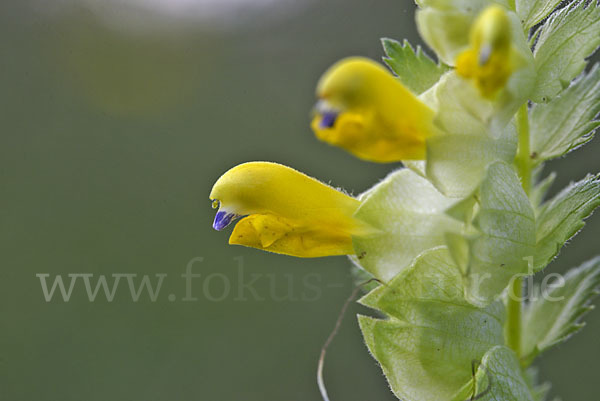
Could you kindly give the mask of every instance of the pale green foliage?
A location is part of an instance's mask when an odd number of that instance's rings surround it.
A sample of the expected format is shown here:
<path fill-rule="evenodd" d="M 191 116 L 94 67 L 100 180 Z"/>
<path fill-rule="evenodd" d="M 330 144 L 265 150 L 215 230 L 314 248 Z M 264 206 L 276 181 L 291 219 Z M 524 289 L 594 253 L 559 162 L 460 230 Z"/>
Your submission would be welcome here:
<path fill-rule="evenodd" d="M 517 0 L 516 5 L 517 13 L 522 22 L 524 28 L 530 28 L 537 24 L 550 14 L 561 2 L 561 0 Z"/>
<path fill-rule="evenodd" d="M 392 173 L 367 193 L 361 206 L 355 216 L 381 231 L 368 237 L 357 237 L 353 240 L 358 262 L 367 270 L 380 280 L 388 281 L 412 263 L 413 259 L 425 250 L 444 244 L 446 231 L 460 231 L 460 224 L 443 212 L 457 201 L 447 198 L 437 191 L 429 181 L 407 168 Z"/>
<path fill-rule="evenodd" d="M 482 397 L 476 399 L 486 401 L 536 401 L 524 376 L 518 360 L 513 351 L 504 346 L 497 346 L 492 348 L 486 353 L 479 366 L 475 376 L 475 380 L 471 380 L 465 388 L 454 397 L 451 401 L 463 401 L 483 393 L 489 388 L 489 391 Z"/>
<path fill-rule="evenodd" d="M 538 354 L 554 345 L 564 341 L 573 334 L 581 329 L 585 325 L 580 320 L 583 314 L 593 309 L 590 303 L 591 299 L 598 295 L 598 286 L 600 286 L 600 257 L 597 257 L 570 271 L 564 277 L 564 286 L 557 286 L 550 288 L 546 288 L 547 294 L 541 293 L 539 286 L 534 289 L 534 300 L 526 307 L 524 316 L 523 349 L 525 359 L 530 360 Z"/>
<path fill-rule="evenodd" d="M 364 297 L 360 302 L 365 305 L 387 314 L 387 321 L 361 316 L 359 320 L 367 345 L 382 367 L 395 394 L 401 399 L 407 401 L 431 401 L 448 400 L 471 379 L 471 360 L 480 360 L 491 347 L 503 343 L 503 307 L 497 302 L 485 308 L 476 308 L 464 298 L 461 278 L 446 249 L 440 248 L 429 251 L 417 258 L 414 264 L 402 272 L 386 285 L 382 285 Z"/>
<path fill-rule="evenodd" d="M 483 0 L 418 0 L 417 25 L 424 40 L 435 52 L 442 65 L 407 44 L 384 38 L 385 61 L 404 84 L 434 111 L 435 133 L 426 139 L 426 160 L 404 162 L 406 169 L 395 171 L 360 197 L 362 204 L 354 216 L 380 231 L 369 236 L 353 238 L 356 264 L 381 281 L 360 302 L 380 312 L 385 318 L 358 317 L 367 347 L 380 364 L 394 393 L 404 401 L 476 400 L 503 401 L 544 401 L 550 384 L 539 385 L 533 371 L 524 369 L 540 352 L 565 339 L 582 327 L 579 318 L 590 309 L 589 303 L 600 283 L 600 256 L 567 274 L 566 287 L 553 289 L 550 296 L 564 298 L 558 302 L 539 299 L 527 306 L 522 319 L 518 302 L 508 301 L 508 319 L 504 319 L 505 307 L 500 301 L 515 275 L 528 276 L 545 268 L 569 239 L 583 227 L 584 221 L 600 203 L 600 176 L 591 175 L 543 201 L 557 174 L 551 173 L 541 180 L 543 161 L 562 156 L 590 140 L 600 123 L 594 120 L 600 111 L 600 70 L 597 66 L 573 80 L 585 68 L 585 59 L 600 45 L 600 9 L 594 0 L 587 7 L 582 0 L 556 11 L 559 0 L 519 0 L 515 2 Z M 502 5 L 511 23 L 511 76 L 495 95 L 484 98 L 472 81 L 461 78 L 450 66 L 469 44 L 469 28 L 479 13 L 493 3 Z M 547 17 L 530 42 L 526 42 L 527 30 Z M 539 103 L 527 109 L 528 99 Z"/>
<path fill-rule="evenodd" d="M 591 214 L 595 208 L 600 205 L 600 180 L 598 176 L 589 176 L 578 182 L 571 184 L 554 197 L 543 204 L 539 211 L 536 221 L 536 249 L 534 257 L 534 271 L 538 271 L 544 268 L 558 253 L 561 247 L 580 230 L 585 224 L 583 220 Z"/>
<path fill-rule="evenodd" d="M 537 102 L 546 101 L 557 95 L 574 78 L 583 70 L 586 64 L 585 60 L 600 44 L 600 8 L 594 0 L 585 8 L 585 1 L 577 1 L 553 14 L 536 35 L 536 39 L 534 55 L 537 74 L 536 84 L 531 99 Z"/>
<path fill-rule="evenodd" d="M 513 159 L 516 145 L 509 137 L 505 136 L 496 139 L 489 136 L 457 135 L 441 135 L 429 139 L 427 153 L 429 159 L 426 166 L 427 177 L 433 182 L 440 191 L 448 196 L 460 198 L 472 193 L 479 185 L 485 174 L 487 165 L 497 161 L 507 161 Z"/>
<path fill-rule="evenodd" d="M 415 51 L 407 40 L 401 43 L 391 39 L 383 38 L 382 43 L 387 57 L 383 57 L 386 63 L 398 77 L 402 83 L 414 93 L 419 94 L 433 86 L 440 78 L 442 74 L 449 70 L 449 67 L 443 64 L 438 64 L 424 53 L 421 47 L 417 46 Z"/>
<path fill-rule="evenodd" d="M 593 138 L 593 131 L 600 125 L 600 121 L 593 120 L 600 111 L 600 69 L 597 64 L 589 73 L 582 76 L 574 82 L 558 96 L 548 103 L 535 105 L 530 112 L 531 142 L 531 150 L 535 160 L 540 162 L 546 160 L 562 156 L 572 150 L 577 148 Z"/>
<path fill-rule="evenodd" d="M 470 195 L 477 188 L 484 176 L 488 165 L 496 161 L 513 162 L 517 148 L 516 137 L 513 125 L 508 125 L 496 135 L 491 134 L 489 124 L 494 112 L 494 104 L 482 98 L 476 88 L 471 85 L 465 85 L 465 81 L 451 72 L 444 75 L 436 85 L 421 96 L 422 100 L 437 112 L 435 122 L 441 133 L 427 140 L 427 150 L 426 175 L 441 192 L 450 197 L 462 197 Z"/>
<path fill-rule="evenodd" d="M 521 186 L 518 178 L 512 167 L 503 163 L 495 163 L 488 168 L 487 174 L 475 196 L 479 209 L 472 223 L 478 234 L 464 237 L 464 243 L 456 242 L 451 244 L 452 253 L 465 275 L 465 291 L 468 300 L 474 304 L 483 306 L 494 300 L 504 289 L 516 273 L 527 273 L 528 266 L 525 257 L 532 255 L 535 243 L 535 229 L 534 212 Z"/>

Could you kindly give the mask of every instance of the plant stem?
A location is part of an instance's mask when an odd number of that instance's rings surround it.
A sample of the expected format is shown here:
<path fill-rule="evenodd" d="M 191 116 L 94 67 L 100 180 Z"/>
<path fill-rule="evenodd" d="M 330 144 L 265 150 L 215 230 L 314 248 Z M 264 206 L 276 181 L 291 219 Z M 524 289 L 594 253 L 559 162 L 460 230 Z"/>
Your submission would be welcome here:
<path fill-rule="evenodd" d="M 521 277 L 515 277 L 512 281 L 507 302 L 506 344 L 514 351 L 519 359 L 521 355 L 522 317 L 522 293 L 523 283 Z M 516 117 L 517 121 L 518 139 L 518 149 L 515 161 L 524 191 L 528 197 L 531 189 L 531 168 L 530 145 L 528 115 L 528 105 L 526 101 L 519 110 Z"/>
<path fill-rule="evenodd" d="M 530 152 L 529 124 L 528 119 L 528 106 L 526 102 L 519 110 L 516 117 L 517 121 L 518 141 L 518 149 L 515 161 L 518 169 L 524 191 L 529 197 L 531 186 L 531 165 L 532 167 Z"/>
<path fill-rule="evenodd" d="M 507 303 L 507 322 L 505 334 L 506 334 L 506 343 L 516 354 L 520 360 L 521 354 L 521 338 L 522 328 L 521 326 L 522 318 L 521 314 L 522 310 L 522 304 L 521 300 L 522 294 L 522 277 L 516 277 L 512 280 Z"/>

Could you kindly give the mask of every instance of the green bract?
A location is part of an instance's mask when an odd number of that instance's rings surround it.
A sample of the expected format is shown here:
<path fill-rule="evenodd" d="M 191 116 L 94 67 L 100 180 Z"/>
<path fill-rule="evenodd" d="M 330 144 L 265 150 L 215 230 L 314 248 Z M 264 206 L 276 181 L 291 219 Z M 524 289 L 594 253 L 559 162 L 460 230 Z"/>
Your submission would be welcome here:
<path fill-rule="evenodd" d="M 456 237 L 451 249 L 465 277 L 465 292 L 468 300 L 474 304 L 484 306 L 499 296 L 514 275 L 528 273 L 527 257 L 532 254 L 535 244 L 535 229 L 534 212 L 522 188 L 513 168 L 503 163 L 496 163 L 488 167 L 486 176 L 476 194 L 472 195 L 476 201 L 477 211 L 472 223 L 476 230 L 476 234 L 463 237 L 462 244 Z"/>
<path fill-rule="evenodd" d="M 527 382 L 527 378 L 524 373 L 513 351 L 504 346 L 497 346 L 490 349 L 482 359 L 474 378 L 451 400 L 454 401 L 461 401 L 473 399 L 479 395 L 484 394 L 483 398 L 477 398 L 492 401 L 508 400 L 521 401 L 535 401 L 536 399 L 532 390 Z"/>
<path fill-rule="evenodd" d="M 411 264 L 415 258 L 424 251 L 445 244 L 445 234 L 453 232 L 461 232 L 462 224 L 444 213 L 449 208 L 458 201 L 443 196 L 428 180 L 408 169 L 402 169 L 391 174 L 366 194 L 361 206 L 355 216 L 379 230 L 378 233 L 365 237 L 355 237 L 353 241 L 359 264 L 377 278 L 386 281 L 391 279 Z"/>
<path fill-rule="evenodd" d="M 362 304 L 386 313 L 387 319 L 383 320 L 360 316 L 359 321 L 369 350 L 381 364 L 395 394 L 402 400 L 416 400 L 431 401 L 448 400 L 471 379 L 471 361 L 480 360 L 489 349 L 503 343 L 503 309 L 499 301 L 485 308 L 477 308 L 464 298 L 461 276 L 445 248 L 431 250 L 417 258 L 413 265 L 403 271 L 387 284 L 372 291 L 361 300 Z"/>
<path fill-rule="evenodd" d="M 480 184 L 486 172 L 487 166 L 497 161 L 513 162 L 517 148 L 517 140 L 513 125 L 509 124 L 496 133 L 492 133 L 490 124 L 494 115 L 494 104 L 490 101 L 482 98 L 474 87 L 452 72 L 444 75 L 437 84 L 421 96 L 422 100 L 436 111 L 435 123 L 439 130 L 439 134 L 427 139 L 427 157 L 424 168 L 425 174 L 438 189 L 447 196 L 460 198 L 472 194 Z"/>

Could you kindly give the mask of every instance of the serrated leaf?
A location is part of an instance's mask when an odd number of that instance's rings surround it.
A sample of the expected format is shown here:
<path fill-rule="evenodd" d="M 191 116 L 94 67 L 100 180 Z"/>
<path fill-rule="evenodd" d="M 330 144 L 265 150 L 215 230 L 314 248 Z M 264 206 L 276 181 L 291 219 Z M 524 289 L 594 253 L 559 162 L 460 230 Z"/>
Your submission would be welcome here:
<path fill-rule="evenodd" d="M 406 269 L 387 284 L 379 287 L 360 300 L 362 304 L 385 313 L 389 319 L 383 320 L 360 316 L 359 321 L 365 340 L 370 351 L 380 364 L 395 394 L 404 401 L 431 401 L 448 400 L 472 378 L 471 365 L 472 360 L 480 360 L 491 347 L 503 343 L 503 306 L 499 301 L 483 309 L 475 307 L 464 299 L 460 274 L 444 247 L 426 252 L 420 256 L 410 268 Z"/>
<path fill-rule="evenodd" d="M 563 245 L 572 237 L 583 228 L 585 219 L 600 205 L 600 177 L 590 175 L 576 183 L 571 184 L 554 197 L 543 204 L 536 219 L 536 249 L 534 257 L 534 270 L 538 271 L 544 268 L 558 253 Z"/>
<path fill-rule="evenodd" d="M 513 351 L 504 346 L 496 346 L 488 351 L 483 358 L 477 370 L 474 378 L 457 394 L 452 399 L 452 401 L 476 400 L 489 401 L 534 401 L 535 399 L 530 390 L 525 376 Z"/>
<path fill-rule="evenodd" d="M 381 182 L 368 191 L 355 215 L 359 219 L 378 229 L 379 233 L 364 237 L 355 237 L 353 241 L 357 261 L 360 265 L 379 279 L 385 281 L 390 280 L 403 269 L 409 266 L 417 255 L 428 249 L 445 244 L 445 232 L 460 230 L 461 224 L 448 216 L 443 212 L 457 201 L 444 196 L 426 179 L 409 169 L 402 169 L 392 173 Z"/>
<path fill-rule="evenodd" d="M 545 18 L 560 4 L 562 0 L 517 0 L 516 5 L 517 13 L 522 22 L 524 28 L 527 29 L 532 27 L 537 24 Z"/>
<path fill-rule="evenodd" d="M 585 325 L 581 321 L 581 317 L 593 307 L 589 303 L 597 295 L 600 284 L 600 257 L 597 257 L 570 271 L 564 276 L 564 286 L 555 286 L 543 289 L 538 286 L 534 292 L 535 299 L 525 308 L 523 322 L 523 349 L 524 359 L 529 362 L 538 354 L 557 344 L 566 340 L 573 334 L 581 329 Z"/>
<path fill-rule="evenodd" d="M 600 8 L 595 0 L 586 7 L 586 1 L 578 1 L 552 14 L 540 30 L 534 52 L 535 64 L 537 75 L 536 84 L 531 99 L 537 102 L 547 101 L 555 96 L 574 78 L 583 70 L 586 64 L 585 59 L 595 51 L 600 44 Z"/>
<path fill-rule="evenodd" d="M 447 65 L 437 63 L 423 52 L 421 47 L 417 45 L 416 52 L 406 39 L 403 43 L 383 37 L 382 42 L 386 55 L 383 59 L 386 63 L 398 77 L 403 84 L 414 93 L 419 94 L 428 89 L 436 83 L 444 73 L 450 69 Z"/>
<path fill-rule="evenodd" d="M 583 74 L 558 96 L 548 103 L 535 105 L 530 111 L 530 123 L 531 149 L 535 161 L 538 162 L 559 157 L 581 146 L 593 138 L 594 130 L 600 125 L 600 121 L 594 120 L 600 111 L 600 69 L 598 64 L 587 74 Z"/>
<path fill-rule="evenodd" d="M 490 303 L 505 289 L 515 274 L 528 272 L 527 258 L 533 254 L 535 243 L 535 225 L 534 212 L 513 168 L 505 163 L 499 162 L 490 166 L 478 192 L 476 195 L 479 200 L 479 210 L 473 222 L 478 234 L 467 237 L 468 255 L 465 272 L 465 290 L 467 299 L 474 304 L 481 306 Z M 452 249 L 452 254 L 464 255 L 465 251 Z M 453 243 L 448 244 L 452 248 L 457 245 Z"/>

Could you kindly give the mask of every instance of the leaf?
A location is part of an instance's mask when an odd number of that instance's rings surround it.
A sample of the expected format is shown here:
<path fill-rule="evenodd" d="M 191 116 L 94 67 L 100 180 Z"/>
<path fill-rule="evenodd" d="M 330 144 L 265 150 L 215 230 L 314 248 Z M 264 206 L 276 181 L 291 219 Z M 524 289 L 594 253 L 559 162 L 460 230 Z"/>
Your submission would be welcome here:
<path fill-rule="evenodd" d="M 539 162 L 561 156 L 581 146 L 593 138 L 594 131 L 600 124 L 595 118 L 600 112 L 600 69 L 597 63 L 588 74 L 583 74 L 558 96 L 548 103 L 535 105 L 530 111 L 531 151 L 535 156 L 534 160 Z"/>
<path fill-rule="evenodd" d="M 428 89 L 436 83 L 444 73 L 450 69 L 447 65 L 437 63 L 425 54 L 420 46 L 416 46 L 416 52 L 407 40 L 402 43 L 383 37 L 382 42 L 387 57 L 383 57 L 385 62 L 399 78 L 404 85 L 414 93 L 419 94 Z"/>
<path fill-rule="evenodd" d="M 515 274 L 528 272 L 527 258 L 533 254 L 535 243 L 535 227 L 534 212 L 515 172 L 512 167 L 501 161 L 490 166 L 477 194 L 479 210 L 472 223 L 478 234 L 466 237 L 463 244 L 455 242 L 448 242 L 453 256 L 459 255 L 455 261 L 464 267 L 465 283 L 466 298 L 475 305 L 482 306 L 490 303 L 505 289 Z"/>
<path fill-rule="evenodd" d="M 571 238 L 582 229 L 585 224 L 583 220 L 589 216 L 600 203 L 600 175 L 595 176 L 589 175 L 582 180 L 571 184 L 550 200 L 544 203 L 540 209 L 536 221 L 536 248 L 534 258 L 534 271 L 538 271 L 544 268 L 558 254 L 561 247 Z"/>
<path fill-rule="evenodd" d="M 483 358 L 476 372 L 474 381 L 473 379 L 457 394 L 452 399 L 452 401 L 476 400 L 487 401 L 532 401 L 536 400 L 530 390 L 525 376 L 513 351 L 504 346 L 496 346 L 488 351 Z"/>
<path fill-rule="evenodd" d="M 576 268 L 570 270 L 564 277 L 564 286 L 549 286 L 545 288 L 546 280 L 534 292 L 534 300 L 524 309 L 523 328 L 523 355 L 527 355 L 524 359 L 529 362 L 538 354 L 557 344 L 565 341 L 572 335 L 581 329 L 585 323 L 581 322 L 581 317 L 592 309 L 591 300 L 599 294 L 600 280 L 600 255 Z"/>
<path fill-rule="evenodd" d="M 387 315 L 387 321 L 359 315 L 360 325 L 368 348 L 380 364 L 394 393 L 403 401 L 431 401 L 448 400 L 472 378 L 471 365 L 472 360 L 480 360 L 487 351 L 494 346 L 503 343 L 503 306 L 499 301 L 483 309 L 475 307 L 465 300 L 459 271 L 453 264 L 447 250 L 443 247 L 429 251 L 418 257 L 413 265 L 403 271 L 386 285 L 382 285 L 361 299 L 362 304 L 383 312 Z"/>
<path fill-rule="evenodd" d="M 409 169 L 401 169 L 392 173 L 363 196 L 362 204 L 354 216 L 381 231 L 366 237 L 355 237 L 352 242 L 357 256 L 354 260 L 380 280 L 388 281 L 413 262 L 414 258 L 425 250 L 445 244 L 445 233 L 449 231 L 460 231 L 461 224 L 443 212 L 457 201 L 445 197 L 426 179 Z"/>
<path fill-rule="evenodd" d="M 561 0 L 517 0 L 516 5 L 517 13 L 522 22 L 524 28 L 527 29 L 532 27 L 537 24 L 549 15 L 561 2 Z"/>
<path fill-rule="evenodd" d="M 574 78 L 583 70 L 586 64 L 585 58 L 591 55 L 600 45 L 600 8 L 595 0 L 585 7 L 586 1 L 576 1 L 552 14 L 540 30 L 534 53 L 536 71 L 538 75 L 531 99 L 536 102 L 544 102 L 556 96 Z"/>

